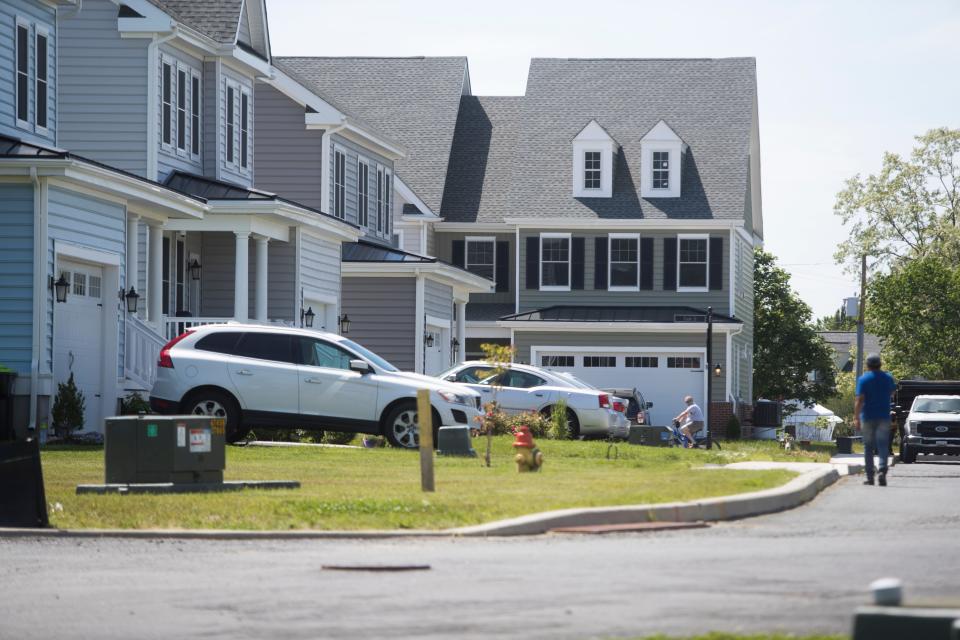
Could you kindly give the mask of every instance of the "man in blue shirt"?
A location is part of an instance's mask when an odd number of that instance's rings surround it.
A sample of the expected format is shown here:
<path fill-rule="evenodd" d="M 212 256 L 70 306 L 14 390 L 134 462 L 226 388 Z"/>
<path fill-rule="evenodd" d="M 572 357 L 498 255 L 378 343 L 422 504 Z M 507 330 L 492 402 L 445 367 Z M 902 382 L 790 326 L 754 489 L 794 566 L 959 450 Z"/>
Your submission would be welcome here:
<path fill-rule="evenodd" d="M 857 381 L 854 423 L 857 429 L 862 431 L 864 446 L 866 477 L 865 484 L 874 485 L 874 450 L 879 460 L 879 486 L 886 486 L 886 476 L 890 451 L 891 423 L 890 414 L 892 397 L 896 389 L 896 382 L 891 374 L 881 370 L 882 363 L 879 355 L 871 354 L 865 359 L 868 370 Z"/>

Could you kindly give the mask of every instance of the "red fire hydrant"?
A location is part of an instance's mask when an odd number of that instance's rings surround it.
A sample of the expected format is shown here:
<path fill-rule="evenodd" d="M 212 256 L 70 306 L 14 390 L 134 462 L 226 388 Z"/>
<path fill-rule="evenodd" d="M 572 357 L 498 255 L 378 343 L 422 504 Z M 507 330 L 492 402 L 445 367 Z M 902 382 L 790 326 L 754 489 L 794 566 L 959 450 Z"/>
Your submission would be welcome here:
<path fill-rule="evenodd" d="M 543 453 L 536 447 L 528 426 L 519 426 L 515 432 L 515 440 L 512 445 L 516 451 L 515 461 L 516 461 L 518 472 L 534 472 L 539 471 L 543 463 Z"/>

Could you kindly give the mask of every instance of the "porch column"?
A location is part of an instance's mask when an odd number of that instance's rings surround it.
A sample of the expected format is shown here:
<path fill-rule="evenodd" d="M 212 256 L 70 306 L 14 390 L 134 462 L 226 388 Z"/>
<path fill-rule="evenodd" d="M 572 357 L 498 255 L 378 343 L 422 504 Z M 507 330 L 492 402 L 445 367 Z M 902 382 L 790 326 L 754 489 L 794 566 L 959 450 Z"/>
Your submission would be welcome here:
<path fill-rule="evenodd" d="M 148 307 L 148 320 L 157 325 L 163 334 L 162 320 L 163 274 L 163 246 L 162 241 L 163 237 L 162 228 L 159 224 L 151 223 L 148 230 L 149 238 L 149 247 L 148 254 L 149 258 L 148 273 L 149 278 L 147 291 Z"/>
<path fill-rule="evenodd" d="M 126 255 L 126 267 L 125 271 L 126 275 L 125 281 L 126 285 L 125 290 L 129 291 L 130 287 L 138 288 L 139 246 L 139 215 L 132 215 L 128 217 L 126 239 L 127 248 Z"/>
<path fill-rule="evenodd" d="M 268 246 L 269 238 L 258 236 L 256 240 L 255 302 L 255 319 L 260 322 L 266 322 L 268 319 Z"/>
<path fill-rule="evenodd" d="M 465 312 L 467 303 L 458 301 L 456 303 L 456 339 L 458 343 L 458 348 L 456 358 L 457 362 L 463 362 L 466 360 L 465 353 Z"/>
<path fill-rule="evenodd" d="M 248 321 L 248 309 L 249 299 L 248 286 L 249 272 L 249 232 L 234 232 L 236 237 L 235 260 L 235 273 L 234 296 L 235 300 L 234 311 L 234 319 L 241 322 Z"/>

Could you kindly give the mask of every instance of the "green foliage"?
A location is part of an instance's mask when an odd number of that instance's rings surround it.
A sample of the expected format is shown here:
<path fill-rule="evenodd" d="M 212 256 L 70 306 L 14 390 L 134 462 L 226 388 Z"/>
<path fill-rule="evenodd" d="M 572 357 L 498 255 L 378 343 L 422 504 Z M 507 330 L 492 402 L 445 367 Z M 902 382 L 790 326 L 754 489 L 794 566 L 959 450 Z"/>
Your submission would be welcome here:
<path fill-rule="evenodd" d="M 739 440 L 742 434 L 741 423 L 736 415 L 731 415 L 726 424 L 726 440 Z"/>
<path fill-rule="evenodd" d="M 806 405 L 826 399 L 834 394 L 836 374 L 832 348 L 818 336 L 811 324 L 812 309 L 791 289 L 787 272 L 776 265 L 776 258 L 759 248 L 755 252 L 754 283 L 755 293 L 754 366 L 754 398 L 797 399 Z M 810 380 L 809 374 L 814 371 L 820 372 L 816 380 Z"/>
<path fill-rule="evenodd" d="M 550 433 L 552 422 L 550 418 L 535 412 L 527 412 L 516 414 L 508 414 L 498 410 L 488 417 L 488 424 L 492 425 L 493 436 L 513 435 L 519 426 L 526 426 L 530 429 L 531 435 L 538 438 L 551 437 Z"/>
<path fill-rule="evenodd" d="M 854 317 L 849 317 L 843 314 L 842 310 L 838 310 L 833 314 L 825 315 L 817 319 L 814 324 L 815 331 L 856 331 L 858 318 Z"/>
<path fill-rule="evenodd" d="M 837 382 L 836 393 L 828 399 L 824 400 L 821 404 L 835 413 L 839 418 L 843 419 L 845 425 L 853 425 L 855 394 L 855 374 L 852 372 L 840 372 L 837 376 Z"/>
<path fill-rule="evenodd" d="M 861 255 L 874 256 L 882 266 L 891 266 L 906 260 L 939 255 L 956 263 L 960 256 L 960 131 L 938 127 L 917 138 L 918 143 L 907 160 L 893 153 L 885 153 L 880 173 L 863 178 L 859 174 L 847 181 L 846 186 L 837 196 L 834 211 L 850 229 L 849 239 L 839 245 L 835 258 L 853 271 L 859 272 Z"/>
<path fill-rule="evenodd" d="M 483 429 L 487 436 L 486 447 L 484 458 L 486 467 L 491 467 L 492 445 L 492 438 L 494 434 L 495 425 L 492 418 L 498 411 L 497 395 L 501 385 L 495 379 L 491 385 L 493 390 L 491 401 L 484 406 L 484 412 Z M 493 365 L 493 371 L 491 375 L 498 377 L 506 371 L 506 365 L 512 361 L 514 353 L 513 346 L 508 346 L 485 343 L 480 345 L 485 355 L 485 360 Z"/>
<path fill-rule="evenodd" d="M 352 443 L 358 435 L 352 432 L 346 432 L 326 431 L 323 436 L 322 442 L 328 444 L 348 445 Z"/>
<path fill-rule="evenodd" d="M 52 410 L 52 420 L 54 426 L 68 441 L 72 432 L 76 430 L 82 430 L 84 423 L 85 397 L 75 384 L 73 372 L 66 383 L 59 383 Z"/>
<path fill-rule="evenodd" d="M 960 379 L 960 274 L 960 265 L 937 256 L 925 256 L 898 265 L 889 273 L 876 276 L 870 286 L 866 309 L 873 326 L 884 342 L 884 354 L 889 367 L 898 378 L 921 377 L 932 379 Z"/>
<path fill-rule="evenodd" d="M 120 408 L 120 415 L 137 415 L 141 413 L 147 414 L 151 413 L 151 408 L 148 400 L 144 399 L 137 391 L 131 391 L 128 395 L 121 399 Z"/>
<path fill-rule="evenodd" d="M 571 439 L 571 434 L 568 421 L 566 400 L 561 398 L 553 407 L 550 417 L 549 437 L 556 439 Z"/>

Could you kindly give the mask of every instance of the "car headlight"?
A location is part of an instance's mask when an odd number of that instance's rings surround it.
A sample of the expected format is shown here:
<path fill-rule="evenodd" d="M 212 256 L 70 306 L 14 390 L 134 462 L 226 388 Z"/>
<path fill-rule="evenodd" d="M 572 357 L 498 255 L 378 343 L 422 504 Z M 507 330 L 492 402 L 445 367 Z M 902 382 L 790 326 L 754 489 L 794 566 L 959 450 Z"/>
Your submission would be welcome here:
<path fill-rule="evenodd" d="M 438 395 L 447 402 L 454 404 L 470 405 L 474 404 L 468 396 L 448 391 L 438 391 Z"/>
<path fill-rule="evenodd" d="M 918 427 L 918 421 L 908 420 L 905 425 L 907 433 L 915 433 Z"/>

